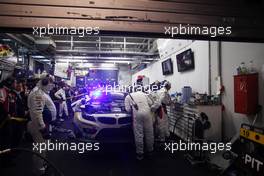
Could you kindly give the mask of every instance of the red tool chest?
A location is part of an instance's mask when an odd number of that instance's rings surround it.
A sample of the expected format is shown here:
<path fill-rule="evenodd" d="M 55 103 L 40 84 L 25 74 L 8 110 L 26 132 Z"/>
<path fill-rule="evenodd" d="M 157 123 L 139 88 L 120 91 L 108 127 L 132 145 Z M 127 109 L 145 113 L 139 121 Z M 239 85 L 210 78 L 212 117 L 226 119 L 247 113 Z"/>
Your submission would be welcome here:
<path fill-rule="evenodd" d="M 234 98 L 235 112 L 237 113 L 248 114 L 254 114 L 257 112 L 258 102 L 258 75 L 257 73 L 255 74 L 251 74 L 235 75 L 234 78 Z"/>

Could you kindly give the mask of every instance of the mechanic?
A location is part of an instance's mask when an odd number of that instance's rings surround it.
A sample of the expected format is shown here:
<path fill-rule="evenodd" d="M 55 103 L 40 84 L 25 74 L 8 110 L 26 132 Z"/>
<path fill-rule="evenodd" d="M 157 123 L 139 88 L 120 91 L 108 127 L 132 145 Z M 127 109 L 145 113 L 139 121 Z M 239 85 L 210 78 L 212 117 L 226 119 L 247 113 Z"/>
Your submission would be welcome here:
<path fill-rule="evenodd" d="M 85 97 L 78 100 L 72 103 L 71 106 L 75 114 L 76 113 L 83 111 L 81 110 L 81 106 L 86 104 L 91 98 L 87 95 L 85 95 Z"/>
<path fill-rule="evenodd" d="M 171 83 L 167 81 L 165 81 L 162 88 L 156 92 L 153 92 L 152 96 L 155 97 L 154 100 L 153 104 L 151 106 L 151 111 L 154 112 L 155 112 L 155 119 L 154 128 L 157 138 L 157 142 L 159 142 L 163 143 L 168 136 L 169 138 L 169 126 L 167 112 L 166 106 L 170 104 L 171 103 L 171 99 L 169 93 L 170 88 L 171 90 Z"/>
<path fill-rule="evenodd" d="M 64 121 L 63 117 L 62 119 L 63 113 L 64 112 L 67 118 L 68 117 L 69 117 L 68 109 L 66 101 L 65 84 L 64 82 L 60 82 L 60 89 L 54 94 L 57 99 L 58 97 L 59 101 L 59 119 L 60 121 Z"/>
<path fill-rule="evenodd" d="M 76 131 L 78 131 L 77 137 L 78 137 L 82 136 L 82 132 L 78 127 L 78 117 L 80 117 L 82 112 L 81 106 L 85 105 L 89 102 L 91 98 L 87 95 L 85 97 L 78 100 L 72 103 L 71 106 L 73 110 L 74 114 L 73 122 L 74 126 L 76 129 Z"/>
<path fill-rule="evenodd" d="M 126 111 L 131 112 L 132 112 L 133 120 L 133 128 L 136 147 L 136 149 L 137 159 L 140 160 L 144 159 L 144 139 L 146 143 L 146 150 L 150 155 L 153 151 L 154 140 L 153 121 L 153 116 L 149 105 L 150 101 L 145 93 L 141 91 L 139 91 L 138 87 L 137 87 L 135 92 L 132 93 L 127 95 L 125 99 L 125 107 Z"/>
<path fill-rule="evenodd" d="M 46 116 L 48 111 L 50 112 L 52 120 L 56 120 L 56 109 L 54 104 L 49 95 L 49 91 L 53 88 L 53 78 L 47 74 L 42 74 L 39 81 L 36 86 L 30 93 L 28 97 L 28 106 L 30 114 L 31 120 L 27 125 L 28 131 L 31 135 L 35 143 L 41 143 L 46 142 L 47 137 L 48 135 L 48 131 L 47 126 L 44 122 L 45 118 L 50 118 Z M 37 170 L 36 171 L 41 174 L 45 172 L 45 168 L 43 160 L 38 159 L 40 158 L 34 157 L 33 159 Z M 45 152 L 42 152 L 41 155 L 46 156 Z"/>

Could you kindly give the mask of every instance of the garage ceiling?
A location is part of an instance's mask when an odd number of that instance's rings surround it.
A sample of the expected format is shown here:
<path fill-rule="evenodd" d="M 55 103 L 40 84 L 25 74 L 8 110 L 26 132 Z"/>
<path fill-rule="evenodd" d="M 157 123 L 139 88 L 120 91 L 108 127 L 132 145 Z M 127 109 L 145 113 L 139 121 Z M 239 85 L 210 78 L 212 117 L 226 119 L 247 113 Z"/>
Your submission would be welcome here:
<path fill-rule="evenodd" d="M 220 1 L 216 0 L 175 0 L 171 1 L 145 0 L 110 0 L 106 1 L 102 0 L 44 0 L 40 1 L 26 0 L 0 0 L 0 27 L 16 28 L 26 28 L 32 30 L 32 26 L 43 26 L 43 24 L 58 25 L 70 27 L 73 26 L 80 27 L 84 26 L 99 27 L 102 33 L 112 32 L 118 35 L 131 33 L 136 34 L 140 34 L 163 37 L 169 37 L 164 35 L 164 26 L 176 26 L 180 24 L 200 26 L 232 26 L 232 34 L 229 36 L 224 36 L 214 39 L 219 39 L 254 40 L 258 39 L 263 40 L 264 38 L 263 30 L 264 26 L 263 19 L 264 6 L 262 0 L 224 0 Z M 177 38 L 181 37 L 202 38 L 209 39 L 209 36 L 177 36 Z"/>
<path fill-rule="evenodd" d="M 159 58 L 158 50 L 156 42 L 156 39 L 151 38 L 129 37 L 107 36 L 96 36 L 82 37 L 66 35 L 56 35 L 41 37 L 37 37 L 32 35 L 26 34 L 13 34 L 8 33 L 4 34 L 0 34 L 0 43 L 4 43 L 13 46 L 23 46 L 27 49 L 26 53 L 29 52 L 34 59 L 43 62 L 49 62 L 54 59 L 57 62 L 64 62 L 81 63 L 85 62 L 94 63 L 105 63 L 128 64 L 146 64 L 154 61 Z M 21 47 L 18 47 L 18 50 L 21 50 Z M 20 44 L 16 45 L 15 43 Z"/>

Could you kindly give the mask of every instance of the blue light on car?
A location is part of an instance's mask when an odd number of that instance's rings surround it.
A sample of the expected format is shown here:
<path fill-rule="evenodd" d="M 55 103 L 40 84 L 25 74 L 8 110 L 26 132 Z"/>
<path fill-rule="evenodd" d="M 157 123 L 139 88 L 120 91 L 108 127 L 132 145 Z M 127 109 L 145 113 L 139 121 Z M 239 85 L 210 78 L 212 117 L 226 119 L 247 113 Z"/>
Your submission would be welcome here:
<path fill-rule="evenodd" d="M 99 90 L 97 90 L 93 92 L 92 95 L 95 99 L 100 97 L 102 94 L 103 93 Z"/>

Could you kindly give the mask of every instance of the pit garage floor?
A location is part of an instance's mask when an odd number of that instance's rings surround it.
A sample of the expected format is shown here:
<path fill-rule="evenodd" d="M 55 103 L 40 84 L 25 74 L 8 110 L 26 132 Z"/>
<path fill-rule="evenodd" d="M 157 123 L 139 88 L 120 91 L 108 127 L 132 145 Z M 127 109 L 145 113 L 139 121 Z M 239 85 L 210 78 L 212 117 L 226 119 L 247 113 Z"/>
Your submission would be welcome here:
<path fill-rule="evenodd" d="M 64 151 L 48 152 L 48 159 L 54 163 L 57 168 L 63 172 L 65 176 L 131 176 L 148 176 L 146 175 L 156 176 L 165 175 L 163 176 L 172 175 L 199 176 L 209 176 L 216 175 L 215 171 L 208 169 L 205 165 L 193 166 L 184 158 L 183 153 L 174 153 L 173 155 L 163 152 L 155 152 L 151 158 L 146 158 L 142 161 L 137 161 L 135 158 L 135 150 L 134 146 L 131 142 L 120 140 L 120 142 L 117 141 L 113 142 L 106 142 L 100 143 L 100 151 L 94 152 L 89 152 L 81 154 L 77 152 Z M 1 176 L 33 176 L 32 169 L 32 161 L 31 154 L 22 152 L 17 155 L 14 166 L 2 169 Z M 63 127 L 72 126 L 70 121 L 65 121 Z M 24 144 L 22 146 L 30 148 L 30 143 Z M 60 136 L 62 140 L 65 137 L 60 134 L 54 134 Z"/>

